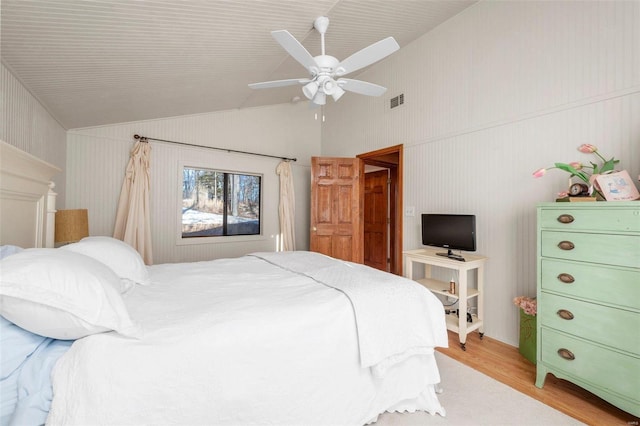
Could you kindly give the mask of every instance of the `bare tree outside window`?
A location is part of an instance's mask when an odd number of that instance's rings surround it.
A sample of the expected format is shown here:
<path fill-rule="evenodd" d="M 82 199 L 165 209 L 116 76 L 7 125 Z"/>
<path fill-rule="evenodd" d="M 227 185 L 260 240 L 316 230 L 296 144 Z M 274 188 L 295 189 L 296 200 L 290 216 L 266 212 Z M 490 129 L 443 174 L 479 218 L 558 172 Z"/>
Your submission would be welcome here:
<path fill-rule="evenodd" d="M 184 167 L 183 171 L 182 208 L 182 238 L 241 235 L 260 235 L 260 226 L 261 176 L 188 167 Z"/>

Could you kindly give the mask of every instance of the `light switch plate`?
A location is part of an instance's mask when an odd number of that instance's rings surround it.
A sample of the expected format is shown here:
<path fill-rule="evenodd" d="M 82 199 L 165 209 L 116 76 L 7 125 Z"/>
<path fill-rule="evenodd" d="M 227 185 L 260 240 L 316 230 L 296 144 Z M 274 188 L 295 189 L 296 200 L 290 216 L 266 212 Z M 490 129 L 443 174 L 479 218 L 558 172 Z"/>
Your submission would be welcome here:
<path fill-rule="evenodd" d="M 405 207 L 405 216 L 410 217 L 414 217 L 415 215 L 415 207 L 413 206 L 409 206 Z"/>

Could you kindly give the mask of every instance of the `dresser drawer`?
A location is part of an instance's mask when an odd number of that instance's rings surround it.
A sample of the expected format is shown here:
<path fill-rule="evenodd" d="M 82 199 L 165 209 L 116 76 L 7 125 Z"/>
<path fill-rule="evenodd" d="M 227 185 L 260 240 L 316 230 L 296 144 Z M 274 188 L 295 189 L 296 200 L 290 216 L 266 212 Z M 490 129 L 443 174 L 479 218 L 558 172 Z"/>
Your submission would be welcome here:
<path fill-rule="evenodd" d="M 541 287 L 543 291 L 552 291 L 576 298 L 601 302 L 623 307 L 640 310 L 640 269 L 622 268 L 609 267 L 562 260 L 542 258 L 540 267 Z"/>
<path fill-rule="evenodd" d="M 593 233 L 585 233 L 552 231 L 542 230 L 540 239 L 541 256 L 546 257 L 602 264 L 640 268 L 640 240 L 637 236 L 613 234 L 605 235 Z"/>
<path fill-rule="evenodd" d="M 547 327 L 622 350 L 640 355 L 640 333 L 634 332 L 628 330 L 640 330 L 640 313 L 605 306 L 542 292 L 538 307 L 538 320 L 543 327 Z"/>
<path fill-rule="evenodd" d="M 640 358 L 627 355 L 567 336 L 555 331 L 541 328 L 541 361 L 545 364 L 589 383 L 594 387 L 600 388 L 640 402 Z M 557 352 L 562 349 L 569 351 L 575 357 L 572 361 L 564 358 Z"/>
<path fill-rule="evenodd" d="M 629 232 L 640 232 L 640 206 L 623 208 L 612 208 L 608 205 L 606 209 L 601 208 L 600 203 L 595 203 L 594 207 L 580 208 L 576 208 L 566 207 L 541 209 L 539 219 L 539 227 L 547 229 L 570 230 L 595 231 L 607 231 L 614 232 L 618 231 Z"/>

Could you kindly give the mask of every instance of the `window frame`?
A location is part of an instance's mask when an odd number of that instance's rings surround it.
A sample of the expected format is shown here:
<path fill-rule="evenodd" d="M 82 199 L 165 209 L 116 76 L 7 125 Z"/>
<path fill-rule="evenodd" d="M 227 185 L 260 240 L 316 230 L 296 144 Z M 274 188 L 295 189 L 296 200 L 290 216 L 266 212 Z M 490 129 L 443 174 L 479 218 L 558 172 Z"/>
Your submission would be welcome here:
<path fill-rule="evenodd" d="M 212 244 L 257 241 L 265 240 L 264 232 L 265 220 L 264 208 L 265 178 L 264 173 L 242 171 L 219 168 L 211 165 L 196 165 L 192 162 L 179 162 L 178 169 L 178 189 L 176 193 L 180 196 L 177 197 L 177 222 L 176 245 Z M 184 168 L 187 168 L 240 175 L 255 176 L 260 178 L 260 195 L 259 206 L 260 216 L 259 223 L 260 231 L 258 234 L 244 235 L 226 235 L 195 237 L 182 237 L 182 230 L 183 186 L 184 172 Z"/>

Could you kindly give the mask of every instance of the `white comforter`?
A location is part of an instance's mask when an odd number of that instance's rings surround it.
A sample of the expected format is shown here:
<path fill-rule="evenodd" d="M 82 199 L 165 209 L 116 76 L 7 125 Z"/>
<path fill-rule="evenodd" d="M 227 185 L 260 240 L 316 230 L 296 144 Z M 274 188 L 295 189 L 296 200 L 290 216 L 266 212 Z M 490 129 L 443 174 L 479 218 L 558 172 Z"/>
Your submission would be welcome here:
<path fill-rule="evenodd" d="M 359 346 L 360 359 L 362 367 L 372 367 L 375 375 L 381 377 L 390 366 L 412 355 L 431 353 L 436 346 L 446 347 L 448 343 L 445 320 L 438 308 L 442 306 L 432 295 L 415 282 L 355 263 L 340 261 L 314 252 L 299 251 L 285 254 L 273 252 L 257 253 L 253 255 L 297 274 L 311 278 L 315 281 L 343 292 L 349 299 L 354 310 Z"/>
<path fill-rule="evenodd" d="M 79 339 L 58 362 L 53 372 L 54 399 L 47 423 L 51 424 L 220 425 L 282 424 L 293 425 L 331 424 L 362 425 L 386 410 L 424 410 L 445 415 L 435 395 L 434 386 L 440 379 L 430 345 L 446 345 L 442 305 L 425 289 L 410 294 L 425 299 L 422 322 L 435 324 L 436 341 L 419 346 L 424 354 L 411 357 L 389 368 L 382 377 L 375 376 L 369 368 L 362 368 L 352 303 L 342 292 L 253 256 L 193 263 L 157 265 L 150 268 L 153 285 L 137 287 L 125 298 L 131 317 L 144 328 L 141 339 L 129 339 L 112 332 Z M 401 326 L 410 331 L 416 324 L 412 317 Z M 355 272 L 364 267 L 349 268 Z"/>

